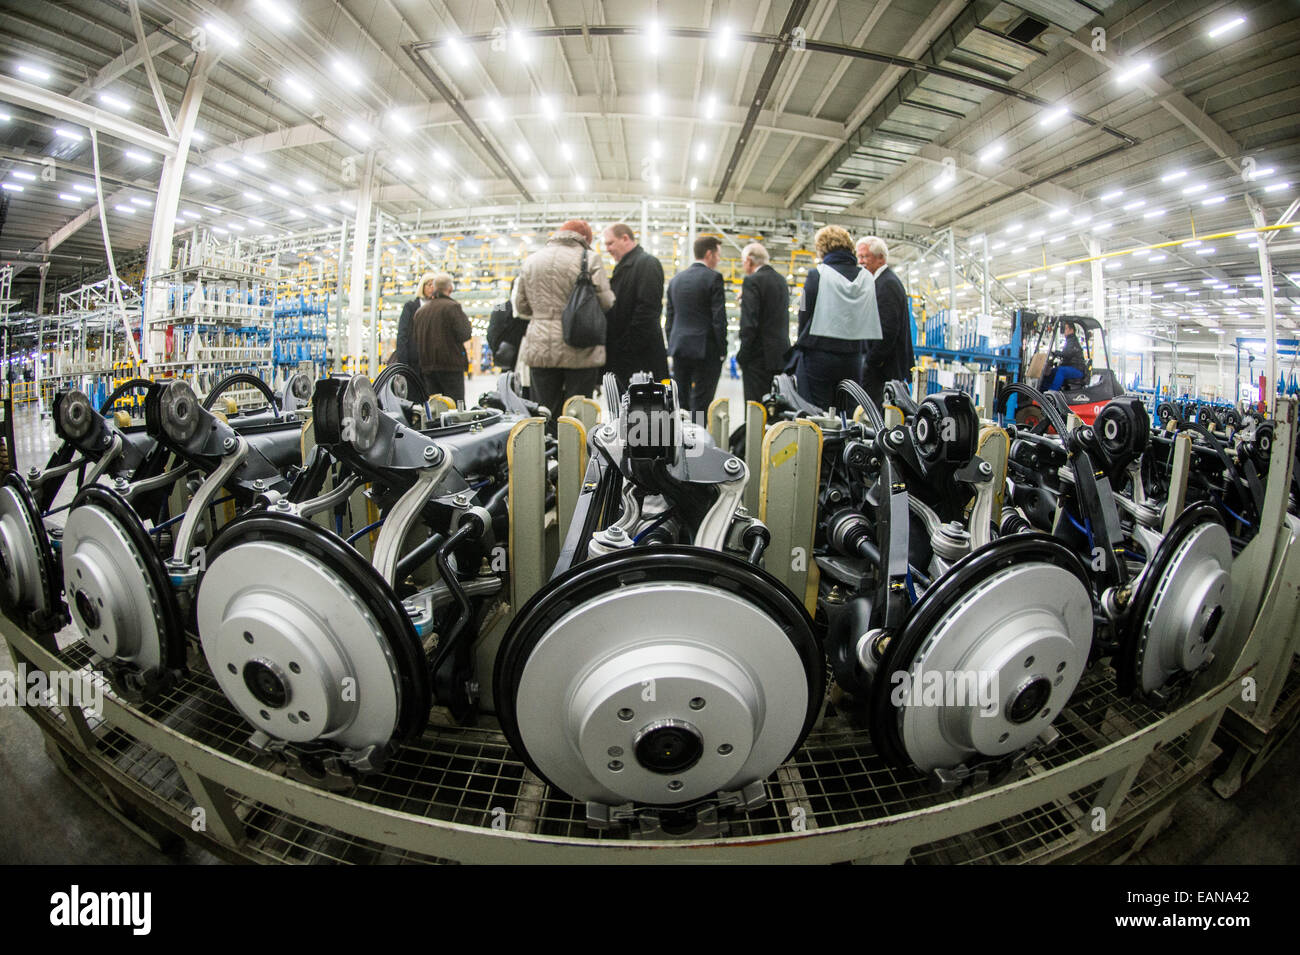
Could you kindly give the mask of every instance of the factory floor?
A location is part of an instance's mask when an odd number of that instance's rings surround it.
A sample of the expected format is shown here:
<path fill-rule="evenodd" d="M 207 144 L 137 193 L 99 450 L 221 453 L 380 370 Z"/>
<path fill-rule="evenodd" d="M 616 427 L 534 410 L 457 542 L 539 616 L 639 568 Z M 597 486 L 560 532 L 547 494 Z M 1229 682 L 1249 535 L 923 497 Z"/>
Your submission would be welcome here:
<path fill-rule="evenodd" d="M 40 729 L 19 707 L 0 706 L 0 864 L 201 864 L 218 862 L 211 854 L 188 845 L 178 854 L 161 853 L 119 824 L 100 805 L 60 772 L 46 753 Z M 1295 734 L 1231 801 L 1222 800 L 1205 781 L 1194 786 L 1174 809 L 1168 827 L 1129 862 L 1140 864 L 1246 864 L 1251 865 L 1300 864 L 1300 820 L 1294 810 L 1300 776 L 1300 734 Z M 21 409 L 15 417 L 16 455 L 20 473 L 45 462 L 55 440 L 48 419 L 39 419 L 33 409 Z M 466 390 L 472 405 L 478 394 L 495 386 L 495 379 L 487 375 L 471 377 Z M 724 376 L 718 395 L 740 401 L 740 382 Z M 7 646 L 0 640 L 0 672 L 15 670 Z"/>

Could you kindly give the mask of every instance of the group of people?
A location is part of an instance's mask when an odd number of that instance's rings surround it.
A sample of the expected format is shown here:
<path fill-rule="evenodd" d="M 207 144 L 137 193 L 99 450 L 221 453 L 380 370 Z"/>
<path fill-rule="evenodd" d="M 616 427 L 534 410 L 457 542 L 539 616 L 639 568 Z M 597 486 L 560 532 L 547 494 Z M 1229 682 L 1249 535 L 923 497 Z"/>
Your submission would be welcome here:
<path fill-rule="evenodd" d="M 693 265 L 675 275 L 666 288 L 660 260 L 642 248 L 630 226 L 619 222 L 604 229 L 601 241 L 616 263 L 607 276 L 601 256 L 592 250 L 593 232 L 587 221 L 569 220 L 524 261 L 512 287 L 508 311 L 524 330 L 517 343 L 517 361 L 527 368 L 532 399 L 557 413 L 568 396 L 594 394 L 605 372 L 612 373 L 623 391 L 634 373 L 647 371 L 660 380 L 672 376 L 682 406 L 701 421 L 714 398 L 727 352 L 725 281 L 718 270 L 721 242 L 712 235 L 695 240 Z M 885 381 L 909 379 L 914 360 L 908 298 L 902 282 L 889 267 L 887 243 L 874 235 L 856 242 L 841 226 L 826 226 L 815 235 L 815 247 L 821 263 L 807 275 L 799 303 L 796 339 L 790 342 L 790 292 L 786 277 L 772 267 L 767 249 L 755 241 L 742 250 L 743 281 L 740 296 L 740 339 L 737 357 L 746 401 L 760 401 L 778 373 L 793 373 L 801 398 L 824 409 L 835 405 L 837 385 L 846 378 L 860 383 L 879 403 Z M 394 358 L 421 369 L 430 392 L 464 400 L 465 343 L 472 335 L 469 319 L 452 297 L 454 280 L 444 273 L 422 275 L 418 296 L 405 305 L 399 323 Z M 605 344 L 576 348 L 565 341 L 562 317 L 584 266 L 606 320 Z"/>

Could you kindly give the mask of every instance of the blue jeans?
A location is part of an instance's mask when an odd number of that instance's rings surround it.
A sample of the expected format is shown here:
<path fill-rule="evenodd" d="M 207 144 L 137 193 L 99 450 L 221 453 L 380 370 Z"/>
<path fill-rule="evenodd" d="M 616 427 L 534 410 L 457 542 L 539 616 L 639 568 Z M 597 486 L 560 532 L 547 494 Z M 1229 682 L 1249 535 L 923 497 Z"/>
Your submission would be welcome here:
<path fill-rule="evenodd" d="M 864 353 L 844 353 L 798 349 L 794 373 L 799 394 L 805 400 L 825 411 L 837 402 L 836 393 L 839 382 L 847 378 L 861 384 L 864 370 Z M 850 399 L 846 397 L 837 403 L 842 404 Z"/>
<path fill-rule="evenodd" d="M 1072 380 L 1082 378 L 1085 374 L 1080 370 L 1071 366 L 1061 366 L 1056 371 L 1052 381 L 1047 390 L 1051 390 L 1060 391 L 1067 380 Z"/>

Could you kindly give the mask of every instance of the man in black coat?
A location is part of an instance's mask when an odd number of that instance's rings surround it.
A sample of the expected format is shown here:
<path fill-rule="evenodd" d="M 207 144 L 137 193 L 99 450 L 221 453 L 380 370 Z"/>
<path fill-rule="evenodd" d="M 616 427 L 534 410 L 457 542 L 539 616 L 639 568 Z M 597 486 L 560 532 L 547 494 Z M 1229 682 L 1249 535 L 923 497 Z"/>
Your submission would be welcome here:
<path fill-rule="evenodd" d="M 786 278 L 769 265 L 769 255 L 762 245 L 755 242 L 746 246 L 742 253 L 742 263 L 746 276 L 743 281 L 741 294 L 740 341 L 737 362 L 742 372 L 745 402 L 761 402 L 770 387 L 772 379 L 782 372 L 789 347 L 789 288 Z"/>
<path fill-rule="evenodd" d="M 673 360 L 673 377 L 677 384 L 679 400 L 697 422 L 705 422 L 709 404 L 713 401 L 726 351 L 725 281 L 716 268 L 719 258 L 720 240 L 714 236 L 701 236 L 694 244 L 695 263 L 672 278 L 668 286 L 665 327 L 668 337 L 668 354 Z"/>
<path fill-rule="evenodd" d="M 887 264 L 888 248 L 881 238 L 872 236 L 860 240 L 856 247 L 859 264 L 873 274 L 882 334 L 882 340 L 870 344 L 864 371 L 864 389 L 878 404 L 882 402 L 883 387 L 886 382 L 897 379 L 911 385 L 911 369 L 915 362 L 914 358 L 908 297 L 905 288 L 895 272 Z"/>
<path fill-rule="evenodd" d="M 650 372 L 656 380 L 668 379 L 668 363 L 661 318 L 664 293 L 664 274 L 662 264 L 639 245 L 630 227 L 623 223 L 617 223 L 605 229 L 602 238 L 604 247 L 617 262 L 609 280 L 615 296 L 614 306 L 606 315 L 606 371 L 616 375 L 620 391 L 626 391 L 632 374 L 643 371 Z"/>

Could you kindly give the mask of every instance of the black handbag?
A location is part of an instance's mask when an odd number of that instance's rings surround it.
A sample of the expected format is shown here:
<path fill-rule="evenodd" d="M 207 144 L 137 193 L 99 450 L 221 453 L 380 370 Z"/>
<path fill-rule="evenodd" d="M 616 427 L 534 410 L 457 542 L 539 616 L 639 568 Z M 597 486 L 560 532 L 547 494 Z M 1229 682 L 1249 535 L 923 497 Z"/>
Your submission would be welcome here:
<path fill-rule="evenodd" d="M 583 250 L 581 268 L 568 301 L 562 315 L 562 333 L 565 344 L 575 348 L 587 348 L 604 345 L 606 336 L 606 319 L 597 297 L 597 291 L 587 270 L 587 249 Z"/>

